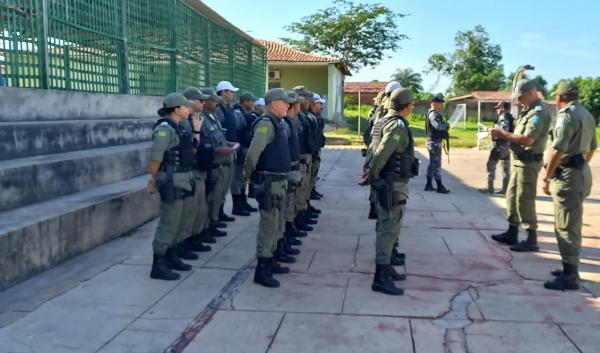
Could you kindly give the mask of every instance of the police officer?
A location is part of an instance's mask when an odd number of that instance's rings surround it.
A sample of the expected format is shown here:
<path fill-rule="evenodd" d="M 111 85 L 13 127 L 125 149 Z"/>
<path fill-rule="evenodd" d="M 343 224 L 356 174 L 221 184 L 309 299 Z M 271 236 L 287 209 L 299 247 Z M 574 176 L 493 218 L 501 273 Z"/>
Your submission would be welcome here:
<path fill-rule="evenodd" d="M 158 190 L 161 198 L 159 220 L 153 243 L 153 262 L 150 277 L 155 279 L 172 280 L 178 280 L 181 275 L 170 270 L 191 271 L 191 266 L 182 262 L 178 255 L 177 246 L 177 235 L 182 233 L 184 210 L 188 206 L 185 204 L 193 202 L 194 184 L 192 169 L 194 162 L 194 142 L 192 136 L 180 123 L 188 118 L 193 103 L 178 93 L 171 93 L 163 99 L 163 107 L 157 112 L 161 116 L 154 128 L 151 152 L 150 177 L 147 188 L 151 192 Z"/>
<path fill-rule="evenodd" d="M 317 129 L 315 135 L 316 140 L 318 148 L 318 152 L 316 154 L 316 162 L 313 169 L 312 177 L 312 181 L 311 200 L 320 200 L 324 195 L 320 193 L 316 190 L 316 182 L 318 179 L 318 173 L 320 169 L 321 159 L 321 150 L 324 148 L 326 140 L 324 133 L 325 125 L 325 120 L 322 115 L 323 111 L 323 105 L 326 101 L 320 95 L 315 93 L 313 96 L 313 103 L 310 107 L 310 111 L 316 119 L 317 123 Z"/>
<path fill-rule="evenodd" d="M 259 117 L 264 113 L 265 109 L 265 102 L 264 98 L 258 98 L 255 103 L 255 111 Z"/>
<path fill-rule="evenodd" d="M 238 125 L 235 118 L 233 105 L 235 100 L 235 94 L 239 89 L 235 87 L 228 81 L 220 81 L 216 87 L 216 92 L 219 97 L 221 97 L 221 101 L 218 104 L 218 108 L 214 113 L 216 118 L 220 121 L 225 133 L 226 140 L 230 143 L 238 143 Z M 236 165 L 234 161 L 236 156 L 234 154 L 233 158 L 224 170 L 223 176 L 225 180 L 226 191 L 223 197 L 223 203 L 224 205 L 226 195 L 232 184 L 235 172 Z M 224 222 L 231 222 L 235 221 L 235 218 L 229 216 L 223 211 L 223 206 L 222 204 L 219 213 L 219 219 Z"/>
<path fill-rule="evenodd" d="M 543 186 L 544 193 L 552 195 L 555 213 L 555 232 L 564 269 L 552 271 L 555 279 L 544 284 L 545 288 L 555 290 L 578 289 L 578 267 L 582 236 L 583 201 L 590 194 L 592 183 L 592 175 L 589 165 L 597 145 L 595 130 L 596 125 L 592 114 L 578 102 L 579 94 L 578 88 L 572 81 L 560 81 L 556 93 L 556 104 L 559 111 L 555 125 L 552 130 L 551 145 L 549 149 L 547 166 L 544 173 Z"/>
<path fill-rule="evenodd" d="M 442 183 L 442 155 L 443 141 L 449 138 L 448 132 L 449 126 L 446 122 L 441 113 L 445 104 L 444 96 L 440 93 L 435 96 L 432 100 L 430 109 L 427 114 L 425 126 L 427 137 L 427 147 L 429 154 L 429 163 L 426 176 L 427 180 L 425 191 L 437 191 L 439 193 L 446 194 L 450 192 Z M 433 187 L 432 180 L 435 179 L 437 185 L 437 189 Z"/>
<path fill-rule="evenodd" d="M 195 185 L 195 192 L 191 198 L 192 202 L 184 206 L 183 230 L 178 236 L 178 253 L 181 258 L 189 260 L 197 260 L 199 256 L 192 252 L 203 252 L 210 251 L 212 247 L 202 244 L 202 241 L 213 242 L 215 240 L 201 235 L 207 218 L 207 211 L 205 185 L 206 179 L 206 170 L 200 161 L 205 158 L 207 153 L 206 149 L 200 146 L 206 146 L 201 136 L 201 123 L 200 114 L 204 107 L 204 103 L 209 96 L 202 94 L 198 88 L 190 87 L 182 92 L 185 98 L 195 103 L 191 108 L 191 112 L 188 118 L 180 123 L 193 136 L 196 148 L 196 156 L 193 168 L 193 173 Z M 199 231 L 194 229 L 194 224 L 202 224 L 202 228 Z"/>
<path fill-rule="evenodd" d="M 537 178 L 543 163 L 543 154 L 551 123 L 551 118 L 539 95 L 535 82 L 530 80 L 520 80 L 517 84 L 516 90 L 514 94 L 523 108 L 520 113 L 513 134 L 500 128 L 492 128 L 491 133 L 492 137 L 510 142 L 512 164 L 506 198 L 509 227 L 507 231 L 491 236 L 495 241 L 511 245 L 511 250 L 521 252 L 538 251 L 537 238 L 537 220 L 535 199 L 537 194 Z M 521 224 L 527 232 L 527 239 L 517 244 L 519 227 Z"/>
<path fill-rule="evenodd" d="M 257 237 L 257 264 L 253 281 L 266 287 L 279 287 L 279 281 L 272 277 L 272 273 L 289 273 L 289 268 L 282 267 L 273 259 L 273 251 L 276 247 L 278 238 L 283 234 L 284 218 L 283 213 L 284 209 L 283 205 L 287 191 L 287 180 L 291 167 L 291 163 L 288 142 L 283 125 L 282 118 L 287 115 L 289 104 L 293 101 L 282 88 L 276 88 L 268 91 L 265 96 L 266 110 L 260 119 L 255 124 L 253 138 L 244 163 L 245 176 L 250 177 L 255 186 L 256 192 L 256 198 L 259 202 L 260 221 Z"/>
<path fill-rule="evenodd" d="M 369 147 L 371 140 L 371 131 L 373 127 L 376 115 L 380 109 L 383 109 L 382 101 L 385 93 L 384 91 L 380 91 L 373 99 L 373 105 L 368 115 L 368 120 L 367 124 L 363 133 L 363 139 L 365 146 Z"/>
<path fill-rule="evenodd" d="M 489 156 L 487 164 L 488 182 L 487 188 L 478 190 L 483 193 L 495 194 L 494 183 L 496 172 L 496 167 L 499 161 L 502 161 L 503 171 L 503 178 L 502 189 L 497 193 L 501 194 L 505 194 L 507 189 L 510 173 L 510 143 L 505 140 L 494 138 L 493 141 L 494 144 Z M 514 119 L 510 111 L 510 102 L 498 102 L 495 108 L 498 115 L 494 123 L 494 127 L 499 128 L 512 133 L 514 130 Z"/>
<path fill-rule="evenodd" d="M 208 203 L 209 229 L 212 236 L 223 236 L 227 233 L 216 229 L 225 227 L 224 218 L 220 217 L 225 198 L 230 186 L 228 177 L 234 159 L 233 156 L 235 152 L 235 144 L 231 143 L 226 140 L 225 134 L 220 122 L 214 115 L 218 108 L 218 103 L 222 99 L 210 88 L 201 89 L 202 93 L 209 96 L 207 100 L 202 114 L 203 120 L 203 130 L 205 130 L 211 140 L 214 147 L 214 159 L 211 168 L 207 177 Z"/>
<path fill-rule="evenodd" d="M 414 141 L 406 119 L 412 111 L 414 106 L 410 89 L 401 88 L 393 91 L 391 95 L 387 114 L 378 120 L 373 129 L 371 146 L 373 153 L 368 166 L 360 182 L 361 186 L 371 184 L 376 195 L 378 217 L 376 229 L 377 233 L 376 244 L 376 268 L 372 286 L 372 290 L 392 295 L 403 295 L 403 290 L 395 286 L 394 281 L 406 279 L 405 275 L 398 274 L 391 264 L 393 248 L 400 230 L 409 193 L 408 181 L 418 173 L 418 161 L 415 157 L 414 150 Z"/>
<path fill-rule="evenodd" d="M 246 192 L 247 185 L 243 173 L 243 168 L 244 160 L 252 138 L 252 126 L 256 117 L 253 113 L 256 98 L 251 92 L 246 92 L 240 95 L 239 102 L 234 107 L 234 114 L 237 126 L 237 137 L 240 144 L 236 157 L 235 170 L 233 180 L 231 187 L 231 192 L 233 204 L 232 215 L 249 216 L 251 212 L 255 212 L 258 210 L 247 203 Z"/>

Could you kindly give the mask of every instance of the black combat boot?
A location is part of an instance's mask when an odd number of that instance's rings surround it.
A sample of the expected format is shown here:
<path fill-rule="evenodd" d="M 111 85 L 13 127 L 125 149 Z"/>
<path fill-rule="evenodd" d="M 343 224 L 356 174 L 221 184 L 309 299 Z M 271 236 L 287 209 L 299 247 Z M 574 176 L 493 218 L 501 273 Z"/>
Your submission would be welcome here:
<path fill-rule="evenodd" d="M 399 258 L 397 259 L 405 260 L 406 258 L 406 254 L 404 253 L 398 252 L 397 248 L 395 247 L 397 246 L 396 244 L 392 250 L 392 257 Z"/>
<path fill-rule="evenodd" d="M 190 271 L 192 268 L 192 266 L 188 264 L 183 263 L 179 257 L 178 254 L 176 247 L 172 247 L 167 250 L 166 258 L 168 262 L 168 265 L 171 269 L 179 271 Z"/>
<path fill-rule="evenodd" d="M 544 282 L 544 288 L 552 290 L 562 290 L 560 291 L 569 290 L 575 290 L 579 289 L 578 278 L 578 270 L 577 266 L 563 263 L 563 267 L 562 274 L 551 281 Z"/>
<path fill-rule="evenodd" d="M 181 259 L 190 260 L 195 260 L 199 259 L 199 256 L 193 252 L 193 251 L 188 240 L 190 238 L 188 238 L 177 245 L 177 254 Z"/>
<path fill-rule="evenodd" d="M 490 237 L 495 241 L 509 245 L 513 245 L 517 244 L 518 240 L 518 227 L 510 224 L 508 230 L 502 233 L 493 235 Z"/>
<path fill-rule="evenodd" d="M 372 285 L 372 290 L 375 291 L 385 293 L 385 294 L 398 296 L 404 294 L 404 291 L 396 286 L 390 277 L 389 271 L 386 270 L 386 265 L 381 265 L 377 264 L 373 282 Z"/>
<path fill-rule="evenodd" d="M 294 238 L 299 238 L 306 237 L 308 233 L 298 230 L 294 223 L 295 222 L 286 222 L 285 227 L 285 235 Z M 302 243 L 300 240 L 296 239 L 298 243 L 297 244 L 291 243 L 291 245 L 301 245 Z"/>
<path fill-rule="evenodd" d="M 509 178 L 504 178 L 503 181 L 502 185 L 502 189 L 497 192 L 497 194 L 505 195 L 507 191 L 509 180 Z"/>
<path fill-rule="evenodd" d="M 318 223 L 316 219 L 310 215 L 311 214 L 307 211 L 305 211 L 301 213 L 305 224 L 310 225 L 315 225 Z"/>
<path fill-rule="evenodd" d="M 251 213 L 257 212 L 259 210 L 248 203 L 247 197 L 245 193 L 245 190 L 243 190 L 241 195 L 242 205 L 245 210 Z"/>
<path fill-rule="evenodd" d="M 404 266 L 405 264 L 405 259 L 399 257 L 395 257 L 393 255 L 390 259 L 390 264 L 393 266 Z"/>
<path fill-rule="evenodd" d="M 241 195 L 232 195 L 233 206 L 232 207 L 232 214 L 238 216 L 250 216 L 250 212 L 247 211 L 244 207 L 242 201 Z"/>
<path fill-rule="evenodd" d="M 494 185 L 494 181 L 492 180 L 488 180 L 488 183 L 487 188 L 479 189 L 479 192 L 487 194 L 494 194 L 495 192 Z"/>
<path fill-rule="evenodd" d="M 436 190 L 433 186 L 432 182 L 432 178 L 431 177 L 427 177 L 427 180 L 426 185 L 424 191 L 436 191 Z"/>
<path fill-rule="evenodd" d="M 370 207 L 369 212 L 368 219 L 376 220 L 377 218 L 377 211 L 376 206 L 374 202 L 370 202 Z"/>
<path fill-rule="evenodd" d="M 406 274 L 402 273 L 403 274 L 398 273 L 393 266 L 389 265 L 384 265 L 386 266 L 385 269 L 387 270 L 392 281 L 402 281 L 406 280 Z"/>
<path fill-rule="evenodd" d="M 274 258 L 270 258 L 269 261 L 269 265 L 268 263 L 270 273 L 275 274 L 285 274 L 290 273 L 290 269 L 287 267 L 282 266 L 277 262 L 276 262 Z"/>
<path fill-rule="evenodd" d="M 189 247 L 192 251 L 197 252 L 206 252 L 211 251 L 212 248 L 210 246 L 203 244 L 200 236 L 195 235 L 187 239 Z"/>
<path fill-rule="evenodd" d="M 259 257 L 257 260 L 257 265 L 255 270 L 254 279 L 253 278 L 254 283 L 260 284 L 266 287 L 271 288 L 276 288 L 280 286 L 280 282 L 273 278 L 270 267 L 270 261 L 272 258 Z"/>
<path fill-rule="evenodd" d="M 227 224 L 223 222 L 216 220 L 218 221 L 212 221 L 210 222 L 211 226 L 212 227 L 216 228 L 223 229 L 227 227 Z"/>
<path fill-rule="evenodd" d="M 219 212 L 219 221 L 224 222 L 234 222 L 236 218 L 232 217 L 231 217 L 224 213 L 224 210 L 222 205 Z"/>
<path fill-rule="evenodd" d="M 301 215 L 299 212 L 294 221 L 295 226 L 301 231 L 306 232 L 312 231 L 315 229 L 305 223 L 302 216 Z"/>
<path fill-rule="evenodd" d="M 319 215 L 323 212 L 322 211 L 314 207 L 310 204 L 310 202 L 307 203 L 308 206 L 308 210 L 313 213 Z"/>
<path fill-rule="evenodd" d="M 446 194 L 450 193 L 450 190 L 445 187 L 442 183 L 441 179 L 436 179 L 437 189 L 437 193 Z"/>
<path fill-rule="evenodd" d="M 280 241 L 282 242 L 285 253 L 292 256 L 299 255 L 301 251 L 298 249 L 293 248 L 289 242 L 287 237 L 284 235 Z"/>
<path fill-rule="evenodd" d="M 295 263 L 296 259 L 293 257 L 287 254 L 284 247 L 282 239 L 279 239 L 277 243 L 277 247 L 274 253 L 274 259 L 277 261 L 284 263 Z"/>
<path fill-rule="evenodd" d="M 208 234 L 213 237 L 223 237 L 227 235 L 227 232 L 219 230 L 218 228 L 212 225 L 211 225 L 208 230 Z"/>
<path fill-rule="evenodd" d="M 154 279 L 160 279 L 169 281 L 180 280 L 180 274 L 176 273 L 171 270 L 169 266 L 168 261 L 165 256 L 157 255 L 159 254 L 153 254 L 153 262 L 150 277 Z"/>
<path fill-rule="evenodd" d="M 321 196 L 316 192 L 314 188 L 311 190 L 310 199 L 313 200 L 319 200 L 322 198 L 322 194 Z"/>
<path fill-rule="evenodd" d="M 324 196 L 324 195 L 316 190 L 316 186 L 312 189 L 311 193 L 315 193 L 315 195 L 321 198 Z M 320 179 L 319 177 L 318 179 Z"/>
<path fill-rule="evenodd" d="M 204 229 L 201 233 L 194 235 L 197 236 L 199 240 L 200 239 L 201 242 L 209 244 L 213 244 L 216 243 L 216 239 L 214 237 L 210 235 L 210 233 L 209 229 Z"/>
<path fill-rule="evenodd" d="M 522 241 L 517 244 L 510 247 L 510 251 L 521 252 L 536 252 L 540 250 L 537 244 L 537 231 L 534 229 L 530 229 L 526 231 L 528 233 L 526 241 Z"/>
<path fill-rule="evenodd" d="M 563 275 L 564 271 L 563 269 L 554 269 L 556 270 L 551 271 L 551 274 L 555 277 L 559 277 Z M 577 278 L 580 279 L 579 273 L 577 270 Z M 563 262 L 563 267 L 564 269 L 565 264 Z M 567 265 L 568 267 L 568 264 Z"/>

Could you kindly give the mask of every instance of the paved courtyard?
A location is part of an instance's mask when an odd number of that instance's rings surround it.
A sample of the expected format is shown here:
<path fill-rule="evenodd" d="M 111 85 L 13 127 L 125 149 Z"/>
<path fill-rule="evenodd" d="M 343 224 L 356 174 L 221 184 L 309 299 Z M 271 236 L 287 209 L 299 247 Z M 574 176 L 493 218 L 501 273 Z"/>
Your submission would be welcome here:
<path fill-rule="evenodd" d="M 220 238 L 212 251 L 193 261 L 194 271 L 184 273 L 178 282 L 155 281 L 148 277 L 151 260 L 151 243 L 156 220 L 121 238 L 64 263 L 0 294 L 0 353 L 110 353 L 158 353 L 167 351 L 192 353 L 265 352 L 274 353 L 349 352 L 442 353 L 547 352 L 600 352 L 600 157 L 594 163 L 595 190 L 585 205 L 583 252 L 581 270 L 583 289 L 575 292 L 551 292 L 542 288 L 543 281 L 550 279 L 549 271 L 560 265 L 553 229 L 552 204 L 548 196 L 539 196 L 537 205 L 541 226 L 541 252 L 534 254 L 515 254 L 489 240 L 489 234 L 506 229 L 503 198 L 483 195 L 474 190 L 485 183 L 484 169 L 487 151 L 453 150 L 451 165 L 444 160 L 450 196 L 423 192 L 424 176 L 414 180 L 406 219 L 400 238 L 400 248 L 407 253 L 407 280 L 399 283 L 406 293 L 401 297 L 392 297 L 370 291 L 374 259 L 374 221 L 368 220 L 367 190 L 356 185 L 363 161 L 358 150 L 332 149 L 325 151 L 319 190 L 326 196 L 313 204 L 324 211 L 319 223 L 305 241 L 291 274 L 276 276 L 282 283 L 281 289 L 267 289 L 252 283 L 257 216 L 242 218 L 228 227 L 228 237 Z"/>

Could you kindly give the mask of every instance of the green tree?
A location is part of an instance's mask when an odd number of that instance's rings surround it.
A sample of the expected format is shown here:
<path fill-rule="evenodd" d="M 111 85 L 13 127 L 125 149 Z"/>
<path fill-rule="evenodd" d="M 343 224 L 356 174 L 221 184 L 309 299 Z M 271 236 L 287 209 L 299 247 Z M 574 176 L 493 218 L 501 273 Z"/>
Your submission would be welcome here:
<path fill-rule="evenodd" d="M 405 68 L 403 69 L 397 69 L 395 73 L 392 76 L 392 80 L 398 81 L 403 87 L 410 88 L 415 93 L 423 91 L 422 82 L 423 80 L 421 74 L 412 70 L 411 68 Z"/>
<path fill-rule="evenodd" d="M 451 76 L 453 81 L 452 89 L 454 94 L 460 95 L 468 93 L 475 90 L 497 90 L 501 88 L 504 80 L 503 67 L 500 63 L 502 56 L 500 46 L 490 43 L 489 35 L 483 26 L 479 25 L 472 30 L 462 32 L 458 32 L 455 36 L 455 51 L 451 54 L 433 54 L 428 60 L 430 70 L 438 72 L 444 75 Z"/>
<path fill-rule="evenodd" d="M 400 49 L 399 43 L 409 37 L 399 32 L 396 20 L 406 15 L 397 13 L 378 3 L 372 4 L 355 3 L 349 0 L 334 0 L 333 6 L 318 11 L 314 14 L 302 18 L 300 22 L 296 22 L 284 27 L 286 30 L 300 35 L 301 39 L 281 38 L 282 41 L 300 50 L 307 52 L 315 51 L 323 54 L 342 58 L 352 71 L 368 66 L 374 67 L 386 56 L 386 52 Z"/>
<path fill-rule="evenodd" d="M 600 77 L 593 78 L 589 77 L 584 78 L 579 76 L 572 79 L 579 89 L 580 102 L 591 112 L 595 119 L 597 126 L 600 120 Z M 552 92 L 556 91 L 557 85 L 556 83 L 552 88 Z"/>

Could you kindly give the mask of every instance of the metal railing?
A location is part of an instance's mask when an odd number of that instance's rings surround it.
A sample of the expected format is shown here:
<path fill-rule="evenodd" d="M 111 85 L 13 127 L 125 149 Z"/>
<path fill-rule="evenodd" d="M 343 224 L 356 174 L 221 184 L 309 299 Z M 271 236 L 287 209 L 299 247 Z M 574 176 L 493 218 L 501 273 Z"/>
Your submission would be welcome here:
<path fill-rule="evenodd" d="M 231 29 L 216 24 L 182 0 L 0 0 L 0 86 L 21 87 L 142 95 L 162 95 L 191 86 L 210 87 L 222 80 L 229 80 L 242 89 L 261 95 L 265 90 L 267 60 L 266 49 Z"/>

